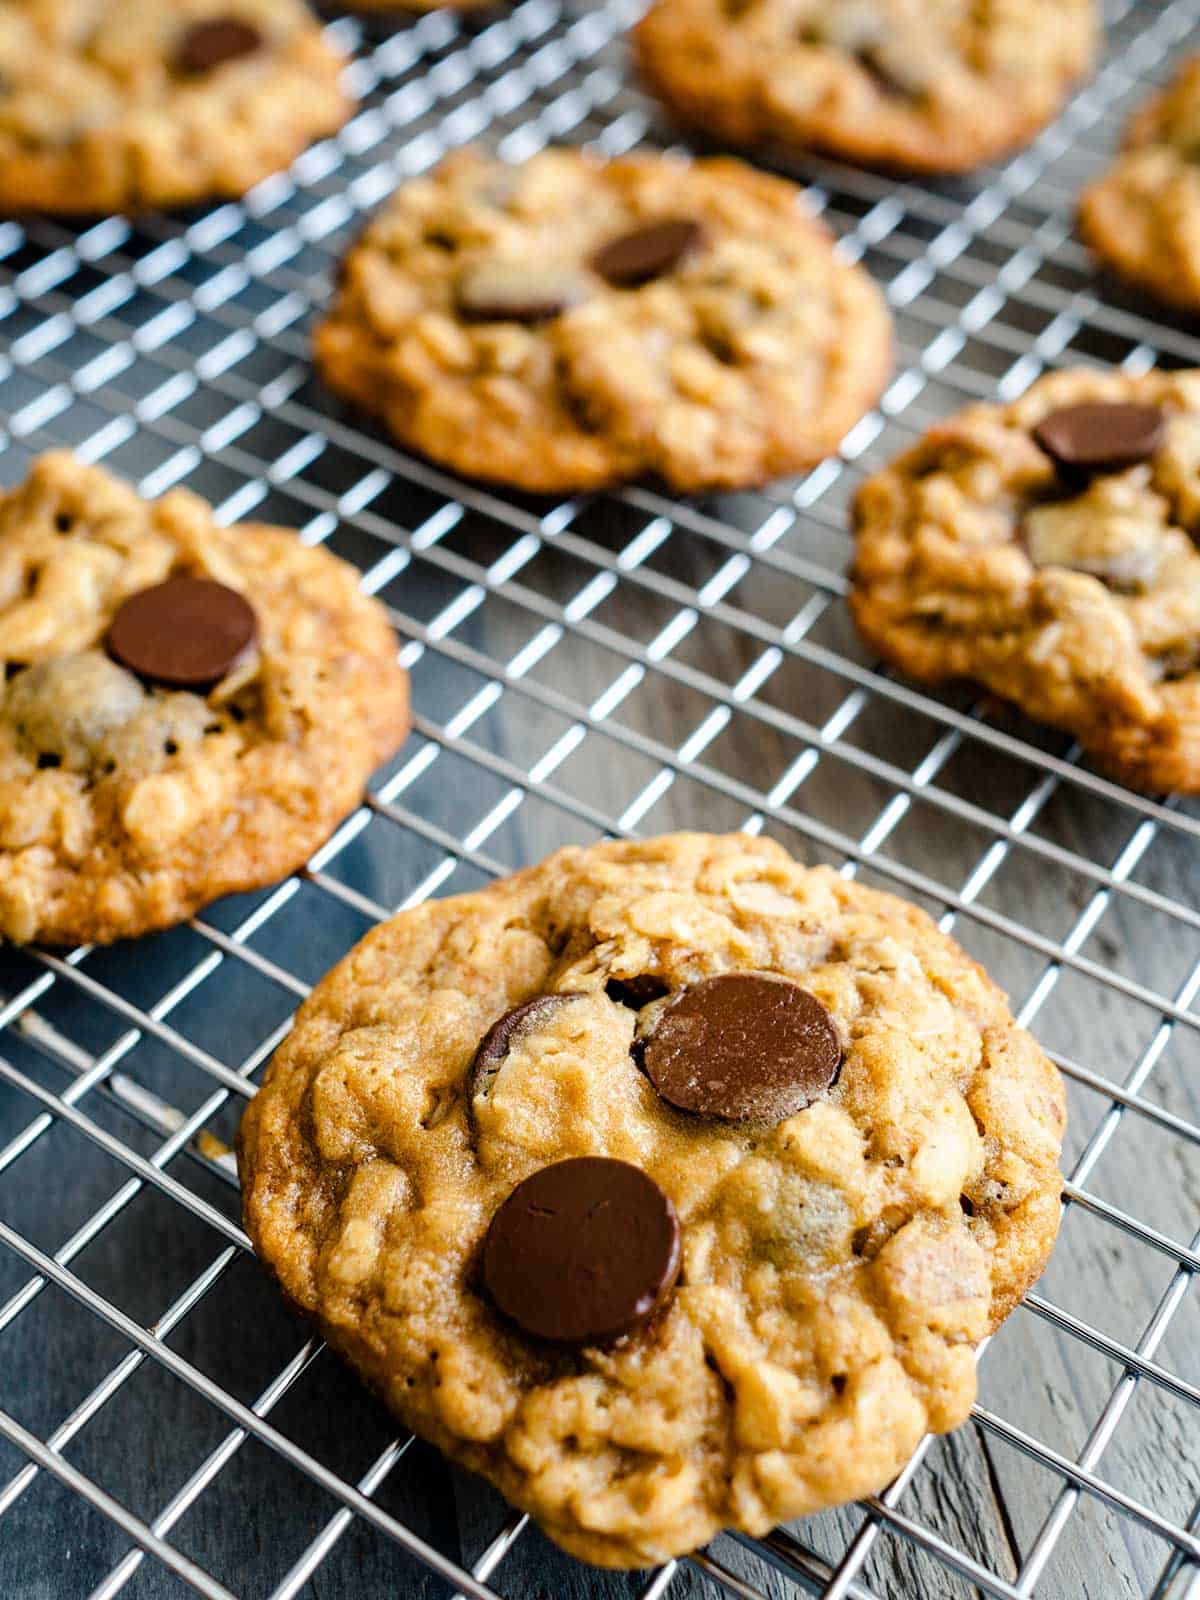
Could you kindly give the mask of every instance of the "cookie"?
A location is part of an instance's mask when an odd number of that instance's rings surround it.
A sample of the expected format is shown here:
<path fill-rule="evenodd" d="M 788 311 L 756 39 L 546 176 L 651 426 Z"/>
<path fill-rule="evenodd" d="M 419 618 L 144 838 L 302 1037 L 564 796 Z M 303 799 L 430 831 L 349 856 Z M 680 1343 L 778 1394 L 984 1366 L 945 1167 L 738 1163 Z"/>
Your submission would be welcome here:
<path fill-rule="evenodd" d="M 737 146 L 769 146 L 784 152 L 815 150 L 864 165 L 931 173 L 963 173 L 1018 148 L 1056 116 L 1073 83 L 1088 71 L 1095 52 L 1098 32 L 1092 0 L 993 0 L 983 5 L 961 0 L 657 0 L 634 32 L 637 59 L 649 84 L 677 117 L 709 136 Z"/>
<path fill-rule="evenodd" d="M 397 644 L 380 606 L 360 593 L 358 572 L 323 549 L 304 546 L 290 530 L 251 524 L 221 528 L 204 502 L 182 489 L 149 503 L 103 470 L 54 452 L 38 459 L 25 483 L 0 496 L 0 937 L 15 942 L 106 942 L 175 924 L 218 895 L 266 886 L 301 866 L 359 800 L 370 771 L 397 748 L 408 726 L 407 682 L 396 660 Z"/>
<path fill-rule="evenodd" d="M 698 1547 L 725 1526 L 760 1535 L 776 1523 L 883 1488 L 924 1434 L 960 1424 L 975 1397 L 974 1346 L 1012 1310 L 1047 1258 L 1058 1226 L 1064 1097 L 1060 1078 L 987 977 L 922 911 L 823 868 L 805 869 L 765 838 L 683 835 L 567 849 L 479 893 L 418 906 L 374 930 L 313 991 L 245 1114 L 238 1143 L 247 1231 L 284 1292 L 409 1427 L 494 1484 L 571 1553 L 606 1566 L 640 1567 Z"/>
<path fill-rule="evenodd" d="M 345 257 L 333 308 L 314 336 L 317 365 L 330 386 L 385 421 L 399 440 L 460 472 L 538 492 L 587 490 L 652 472 L 682 492 L 747 485 L 810 466 L 828 454 L 877 397 L 891 368 L 891 321 L 880 293 L 861 269 L 843 262 L 793 186 L 726 159 L 691 163 L 654 154 L 602 163 L 580 152 L 554 149 L 512 168 L 473 150 L 453 155 L 431 175 L 404 184 Z"/>
<path fill-rule="evenodd" d="M 1200 500 L 1194 484 L 1200 461 L 1200 373 L 1106 374 L 1088 370 L 1046 376 L 1013 405 L 975 405 L 941 425 L 860 489 L 855 506 L 856 552 L 849 603 L 861 633 L 877 652 L 912 676 L 934 683 L 968 678 L 1020 707 L 1030 717 L 1071 732 L 1102 767 L 1133 788 L 1149 791 L 1200 790 Z"/>
<path fill-rule="evenodd" d="M 1083 191 L 1079 209 L 1080 231 L 1092 250 L 1128 282 L 1168 303 L 1189 311 L 1200 311 L 1200 123 L 1200 57 L 1187 59 L 1169 87 L 1153 95 L 1133 116 L 1124 132 L 1123 149 L 1107 172 Z"/>
<path fill-rule="evenodd" d="M 241 195 L 264 177 L 287 166 L 312 140 L 340 128 L 352 107 L 340 80 L 344 62 L 302 0 L 15 0 L 0 7 L 0 208 L 80 215 L 125 212 Z"/>

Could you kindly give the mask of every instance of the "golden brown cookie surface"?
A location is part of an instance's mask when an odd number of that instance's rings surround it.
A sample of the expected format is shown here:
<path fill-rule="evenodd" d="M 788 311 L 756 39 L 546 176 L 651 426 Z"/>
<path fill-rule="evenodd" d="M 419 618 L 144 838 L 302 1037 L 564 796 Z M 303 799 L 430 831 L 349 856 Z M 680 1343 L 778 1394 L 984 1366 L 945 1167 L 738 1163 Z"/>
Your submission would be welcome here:
<path fill-rule="evenodd" d="M 1063 1092 L 1057 1072 L 1011 1016 L 1000 990 L 919 910 L 822 869 L 806 870 L 764 839 L 685 835 L 567 850 L 478 894 L 423 905 L 377 928 L 315 989 L 245 1116 L 239 1142 L 247 1229 L 284 1291 L 408 1425 L 496 1485 L 570 1551 L 603 1565 L 642 1566 L 700 1545 L 725 1525 L 760 1534 L 777 1522 L 883 1487 L 925 1432 L 961 1422 L 975 1394 L 973 1346 L 1011 1310 L 1048 1256 L 1058 1226 Z M 808 1103 L 756 1123 L 678 1111 L 658 1095 L 638 1061 L 638 1041 L 656 1037 L 685 994 L 733 973 L 801 987 L 829 1014 L 842 1048 L 836 1077 L 799 1042 Z M 629 1164 L 657 1187 L 621 1200 L 645 1228 L 637 1262 L 610 1286 L 617 1299 L 641 1287 L 643 1322 L 618 1343 L 545 1342 L 496 1309 L 486 1284 L 557 1342 L 604 1313 L 593 1294 L 547 1307 L 511 1258 L 513 1219 L 492 1220 L 526 1179 L 576 1157 Z M 515 1232 L 554 1224 L 554 1193 L 539 1194 Z M 676 1278 L 662 1214 L 678 1216 L 683 1264 Z M 560 1229 L 552 1255 L 570 1263 Z"/>
<path fill-rule="evenodd" d="M 738 146 L 774 145 L 790 151 L 814 149 L 863 164 L 929 172 L 964 172 L 1022 145 L 1056 115 L 1073 82 L 1087 71 L 1096 47 L 1097 27 L 1092 0 L 1062 0 L 1050 7 L 1037 0 L 913 0 L 657 0 L 634 34 L 639 62 L 652 87 L 683 121 Z"/>
<path fill-rule="evenodd" d="M 400 440 L 463 473 L 546 493 L 586 489 L 653 472 L 682 491 L 750 484 L 808 467 L 829 453 L 879 394 L 892 365 L 890 320 L 881 295 L 862 270 L 838 260 L 827 232 L 808 214 L 795 187 L 726 159 L 692 163 L 649 155 L 600 164 L 579 152 L 553 149 L 515 168 L 468 150 L 401 188 L 346 255 L 334 306 L 314 338 L 317 364 L 329 385 L 383 419 Z M 607 248 L 668 223 L 685 246 L 677 255 L 658 249 L 652 272 L 606 276 Z"/>
<path fill-rule="evenodd" d="M 261 179 L 286 166 L 315 138 L 335 131 L 349 114 L 351 104 L 341 84 L 343 63 L 303 0 L 13 0 L 0 7 L 0 210 L 40 210 L 74 215 L 129 211 L 242 194 Z"/>
<path fill-rule="evenodd" d="M 1074 733 L 1099 763 L 1136 789 L 1200 789 L 1200 502 L 1194 485 L 1200 457 L 1200 373 L 1121 374 L 1080 371 L 1049 375 L 1010 406 L 978 405 L 943 423 L 859 491 L 855 513 L 857 544 L 850 603 L 859 628 L 874 648 L 905 671 L 926 681 L 974 680 L 1041 720 Z M 1115 410 L 1125 450 L 1095 435 Z M 1079 432 L 1084 408 L 1083 434 L 1058 462 L 1065 436 Z"/>
<path fill-rule="evenodd" d="M 13 941 L 104 942 L 173 924 L 221 894 L 267 885 L 300 866 L 358 800 L 371 770 L 397 747 L 408 725 L 407 684 L 396 660 L 396 641 L 380 607 L 360 593 L 355 569 L 284 529 L 249 524 L 220 528 L 203 500 L 180 490 L 150 504 L 109 474 L 62 453 L 40 457 L 25 483 L 0 496 L 0 892 L 0 935 Z"/>
<path fill-rule="evenodd" d="M 1200 55 L 1185 61 L 1169 87 L 1157 93 L 1134 114 L 1125 131 L 1123 149 L 1107 172 L 1085 189 L 1080 201 L 1080 228 L 1090 247 L 1129 282 L 1169 303 L 1195 312 L 1200 304 Z"/>

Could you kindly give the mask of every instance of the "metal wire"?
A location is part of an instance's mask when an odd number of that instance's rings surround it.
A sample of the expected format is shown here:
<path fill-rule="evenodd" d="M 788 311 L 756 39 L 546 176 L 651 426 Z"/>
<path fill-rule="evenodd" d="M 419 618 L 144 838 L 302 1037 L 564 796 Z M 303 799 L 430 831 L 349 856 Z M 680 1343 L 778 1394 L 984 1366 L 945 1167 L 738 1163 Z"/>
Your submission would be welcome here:
<path fill-rule="evenodd" d="M 1142 1213 L 1143 1194 L 1109 1186 L 1110 1162 L 1200 1145 L 1200 1105 L 1179 1071 L 1200 1027 L 1200 909 L 1178 881 L 1200 838 L 1198 808 L 1134 795 L 1080 765 L 1078 749 L 959 697 L 926 695 L 863 658 L 844 625 L 845 503 L 853 484 L 957 403 L 1018 393 L 1047 366 L 1082 361 L 1200 364 L 1200 338 L 1103 285 L 1072 235 L 1073 194 L 1102 161 L 1120 119 L 1200 31 L 1200 0 L 1112 0 L 1109 53 L 1097 77 L 1029 150 L 968 184 L 919 186 L 814 161 L 803 168 L 814 203 L 884 283 L 899 324 L 901 366 L 878 409 L 852 432 L 838 461 L 765 491 L 684 505 L 648 486 L 546 506 L 461 482 L 365 429 L 312 384 L 306 323 L 349 236 L 393 184 L 475 137 L 517 160 L 552 140 L 589 141 L 610 154 L 669 135 L 629 77 L 620 46 L 638 0 L 528 0 L 483 23 L 442 11 L 394 28 L 339 20 L 363 106 L 348 127 L 244 200 L 187 218 L 108 219 L 78 232 L 48 220 L 0 223 L 0 471 L 15 480 L 34 451 L 63 442 L 136 478 L 148 495 L 185 481 L 216 502 L 221 517 L 280 519 L 357 560 L 398 627 L 417 702 L 413 740 L 304 872 L 266 894 L 204 914 L 177 945 L 5 956 L 0 1012 L 0 1268 L 16 1269 L 0 1305 L 0 1437 L 21 1463 L 0 1481 L 0 1547 L 25 1501 L 51 1479 L 118 1529 L 127 1545 L 78 1591 L 102 1600 L 180 1580 L 210 1598 L 241 1592 L 177 1541 L 190 1511 L 206 1506 L 247 1449 L 269 1451 L 321 1492 L 326 1510 L 278 1555 L 271 1600 L 305 1593 L 353 1532 L 392 1543 L 461 1597 L 508 1594 L 533 1533 L 496 1501 L 492 1534 L 470 1567 L 396 1515 L 412 1453 L 399 1433 L 350 1479 L 271 1420 L 297 1386 L 329 1368 L 316 1340 L 299 1340 L 247 1403 L 172 1344 L 242 1262 L 248 1243 L 228 1206 L 237 1177 L 222 1137 L 316 974 L 294 931 L 296 906 L 309 900 L 346 928 L 500 873 L 566 840 L 649 831 L 683 821 L 761 831 L 922 900 L 996 969 L 1067 1075 L 1079 1137 L 1066 1188 L 1067 1226 L 1101 1230 L 1109 1259 L 1159 1271 L 1149 1313 L 1118 1327 L 1071 1304 L 1070 1244 L 1016 1319 L 1023 1339 L 1054 1339 L 1064 1365 L 1099 1360 L 1105 1378 L 1077 1439 L 1056 1430 L 1052 1399 L 987 1388 L 973 1415 L 978 1461 L 1004 1511 L 995 1450 L 1032 1464 L 1051 1492 L 1004 1553 L 970 1543 L 928 1490 L 945 1466 L 927 1440 L 894 1484 L 856 1510 L 714 1548 L 603 1590 L 649 1600 L 702 1591 L 762 1600 L 787 1590 L 857 1600 L 969 1592 L 1022 1600 L 1065 1593 L 1061 1562 L 1082 1546 L 1100 1584 L 1119 1565 L 1125 1592 L 1172 1600 L 1200 1590 L 1199 1373 L 1189 1374 L 1171 1337 L 1200 1264 L 1200 1218 Z M 181 1482 L 162 1482 L 149 1515 L 125 1505 L 70 1457 L 152 1371 L 168 1373 L 223 1423 Z M 43 1434 L 28 1428 L 5 1385 L 6 1351 L 66 1296 L 117 1340 L 122 1353 Z M 140 1322 L 79 1269 L 151 1195 L 210 1241 L 203 1265 L 182 1285 L 164 1271 L 152 1322 Z M 66 1132 L 79 1161 L 119 1173 L 111 1193 L 50 1250 L 24 1218 L 21 1175 L 50 1137 Z M 1181 1407 L 1193 1431 L 1170 1493 L 1112 1464 L 1146 1403 Z M 546 1548 L 544 1592 L 589 1592 L 587 1578 Z M 1061 887 L 1057 919 L 1022 883 Z M 229 1006 L 218 1048 L 204 1009 Z M 253 992 L 271 1002 L 240 1009 L 230 998 Z"/>

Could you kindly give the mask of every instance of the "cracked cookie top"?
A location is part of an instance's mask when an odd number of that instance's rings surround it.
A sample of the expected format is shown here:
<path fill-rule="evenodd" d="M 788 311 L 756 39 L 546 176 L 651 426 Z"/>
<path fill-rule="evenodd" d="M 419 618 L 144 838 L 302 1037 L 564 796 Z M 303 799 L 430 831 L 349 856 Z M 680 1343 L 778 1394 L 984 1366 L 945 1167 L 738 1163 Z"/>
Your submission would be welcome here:
<path fill-rule="evenodd" d="M 1078 370 L 1046 376 L 1012 406 L 975 405 L 938 427 L 860 490 L 854 511 L 857 540 L 850 604 L 861 631 L 881 654 L 915 676 L 933 681 L 973 679 L 1040 720 L 1071 731 L 1105 767 L 1136 788 L 1195 790 L 1200 778 L 1200 373 L 1152 373 L 1142 377 Z M 1114 424 L 1125 453 L 1102 434 Z M 1093 460 L 1072 460 L 1081 447 Z"/>
<path fill-rule="evenodd" d="M 249 524 L 220 528 L 204 501 L 183 490 L 149 503 L 107 473 L 59 452 L 39 458 L 25 483 L 0 497 L 0 935 L 14 941 L 107 941 L 175 923 L 220 894 L 270 883 L 300 865 L 355 803 L 372 768 L 396 747 L 407 725 L 407 693 L 393 635 L 378 604 L 361 596 L 355 569 L 282 529 Z M 187 613 L 200 600 L 200 638 Z"/>
<path fill-rule="evenodd" d="M 634 33 L 640 63 L 652 86 L 684 121 L 735 144 L 812 148 L 859 163 L 930 172 L 962 172 L 1018 147 L 1056 115 L 1072 83 L 1087 71 L 1095 51 L 1097 28 L 1092 0 L 1062 0 L 1050 7 L 1037 0 L 658 0 Z"/>
<path fill-rule="evenodd" d="M 1187 59 L 1168 88 L 1154 94 L 1132 117 L 1125 131 L 1123 149 L 1107 172 L 1084 190 L 1080 202 L 1080 228 L 1089 245 L 1125 279 L 1165 301 L 1190 310 L 1200 309 L 1200 55 Z"/>
<path fill-rule="evenodd" d="M 795 187 L 728 160 L 696 161 L 644 155 L 604 163 L 575 151 L 551 150 L 513 168 L 473 150 L 452 156 L 431 175 L 404 183 L 344 258 L 335 305 L 316 333 L 316 360 L 330 385 L 384 419 L 400 440 L 464 473 L 545 492 L 585 489 L 652 472 L 682 491 L 752 483 L 807 467 L 828 454 L 877 396 L 891 367 L 891 323 L 881 296 L 862 269 L 840 261 L 824 228 L 808 213 Z"/>
<path fill-rule="evenodd" d="M 12 0 L 0 8 L 0 208 L 78 214 L 108 213 L 184 204 L 218 196 L 239 196 L 268 174 L 286 166 L 312 139 L 338 129 L 351 108 L 340 82 L 343 62 L 302 0 Z"/>
<path fill-rule="evenodd" d="M 1064 1100 L 1059 1077 L 986 976 L 922 911 L 821 868 L 805 870 L 767 839 L 684 835 L 566 850 L 479 893 L 416 907 L 376 929 L 314 990 L 244 1117 L 239 1144 L 246 1228 L 282 1288 L 410 1426 L 496 1485 L 570 1551 L 603 1565 L 642 1566 L 700 1545 L 726 1525 L 760 1534 L 777 1522 L 882 1488 L 928 1429 L 946 1430 L 964 1419 L 975 1392 L 973 1347 L 1008 1314 L 1042 1266 L 1057 1232 Z M 622 1232 L 581 1199 L 561 1163 L 585 1159 L 587 1184 L 640 1221 L 635 1260 L 566 1298 L 530 1280 L 538 1259 L 512 1254 L 539 1238 L 566 1273 L 577 1258 L 562 1207 L 576 1206 L 583 1250 Z M 729 1026 L 752 1031 L 701 1109 L 680 1110 L 654 1088 L 646 1042 L 694 1051 L 697 1003 L 723 1046 Z M 785 1103 L 756 1039 L 740 985 L 777 995 L 805 1092 Z M 746 1119 L 746 1081 L 771 1089 Z M 586 1339 L 597 1326 L 633 1328 L 619 1339 Z M 729 985 L 715 1012 L 704 994 Z"/>

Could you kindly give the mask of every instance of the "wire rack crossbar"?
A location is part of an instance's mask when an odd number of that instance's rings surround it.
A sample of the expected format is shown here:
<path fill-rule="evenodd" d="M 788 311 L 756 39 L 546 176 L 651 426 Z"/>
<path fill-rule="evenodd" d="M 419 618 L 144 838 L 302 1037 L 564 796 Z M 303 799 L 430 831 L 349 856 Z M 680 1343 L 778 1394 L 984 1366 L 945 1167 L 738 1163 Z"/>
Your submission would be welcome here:
<path fill-rule="evenodd" d="M 1138 1175 L 1156 1156 L 1194 1174 L 1200 1107 L 1182 1066 L 1196 1059 L 1200 957 L 1195 806 L 1133 795 L 1086 768 L 1077 749 L 971 702 L 902 684 L 861 654 L 844 623 L 845 502 L 856 481 L 959 403 L 1018 393 L 1047 366 L 1105 360 L 1130 370 L 1200 361 L 1200 338 L 1101 287 L 1070 228 L 1074 192 L 1103 159 L 1120 118 L 1200 33 L 1200 0 L 1113 0 L 1109 52 L 1096 78 L 1030 149 L 966 187 L 898 183 L 820 162 L 806 167 L 812 201 L 885 285 L 899 325 L 900 371 L 840 456 L 799 482 L 707 504 L 680 504 L 650 487 L 538 506 L 457 481 L 366 430 L 313 387 L 305 326 L 347 237 L 394 183 L 476 137 L 516 160 L 553 140 L 585 140 L 611 155 L 665 135 L 620 55 L 637 0 L 610 0 L 578 13 L 561 0 L 529 0 L 484 25 L 442 11 L 392 30 L 339 21 L 364 106 L 345 130 L 245 199 L 189 219 L 106 220 L 76 233 L 50 221 L 0 224 L 0 382 L 7 477 L 38 449 L 65 443 L 136 478 L 146 494 L 187 482 L 212 499 L 225 520 L 263 515 L 353 558 L 398 625 L 418 709 L 411 743 L 303 873 L 247 904 L 197 917 L 157 970 L 128 952 L 14 953 L 0 977 L 0 1374 L 30 1372 L 24 1339 L 56 1338 L 70 1301 L 117 1349 L 31 1427 L 23 1388 L 1 1385 L 0 1559 L 8 1526 L 27 1541 L 49 1482 L 114 1533 L 91 1541 L 89 1575 L 27 1593 L 161 1594 L 178 1582 L 208 1596 L 355 1593 L 344 1551 L 365 1536 L 398 1591 L 484 1597 L 546 1592 L 654 1599 L 704 1593 L 770 1600 L 784 1591 L 863 1600 L 978 1593 L 1018 1600 L 1069 1593 L 1079 1575 L 1119 1573 L 1119 1593 L 1171 1600 L 1200 1593 L 1200 1492 L 1194 1443 L 1200 1372 L 1188 1366 L 1191 1280 L 1200 1263 L 1194 1188 L 1173 1209 Z M 314 977 L 304 934 L 327 923 L 349 937 L 398 907 L 486 880 L 559 843 L 685 824 L 772 831 L 799 851 L 919 898 L 998 972 L 1067 1075 L 1075 1121 L 1063 1239 L 1049 1275 L 986 1353 L 973 1427 L 948 1447 L 929 1440 L 881 1496 L 755 1541 L 737 1537 L 649 1574 L 600 1578 L 559 1557 L 481 1488 L 446 1478 L 487 1517 L 486 1538 L 428 1538 L 416 1513 L 413 1440 L 384 1432 L 354 1470 L 293 1434 L 296 1396 L 352 1388 L 314 1339 L 284 1341 L 247 1401 L 179 1347 L 239 1278 L 247 1251 L 226 1135 Z M 318 1496 L 251 1582 L 195 1532 L 250 1454 L 266 1450 Z M 157 1372 L 218 1422 L 141 1481 L 136 1510 L 110 1488 L 117 1459 L 90 1447 Z M 90 1280 L 96 1252 L 127 1240 L 149 1204 L 197 1236 L 181 1281 L 151 1272 L 148 1298 Z M 92 1202 L 57 1229 L 28 1208 L 26 1177 L 66 1140 Z M 1148 1469 L 1174 1408 L 1194 1440 L 1169 1483 Z M 1095 1300 L 1096 1271 L 1120 1281 L 1116 1318 Z"/>

